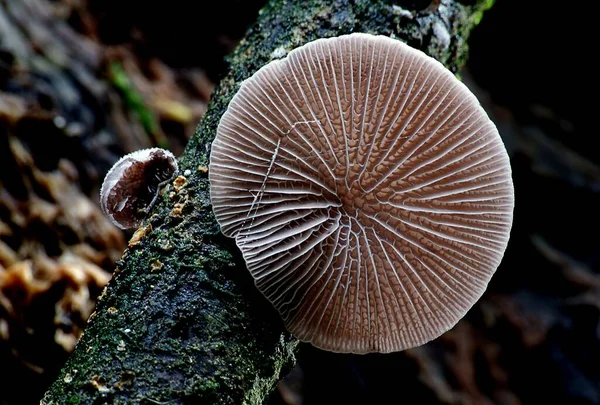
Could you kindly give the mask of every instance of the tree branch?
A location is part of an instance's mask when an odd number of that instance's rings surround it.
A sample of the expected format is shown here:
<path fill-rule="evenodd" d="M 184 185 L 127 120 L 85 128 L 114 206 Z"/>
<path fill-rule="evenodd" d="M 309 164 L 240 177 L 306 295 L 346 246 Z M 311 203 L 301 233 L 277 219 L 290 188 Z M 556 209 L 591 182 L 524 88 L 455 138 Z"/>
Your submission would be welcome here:
<path fill-rule="evenodd" d="M 285 331 L 275 311 L 255 289 L 233 241 L 223 238 L 211 210 L 207 173 L 210 145 L 215 135 L 218 121 L 242 81 L 277 56 L 314 39 L 354 32 L 378 33 L 398 38 L 438 59 L 454 72 L 460 68 L 467 55 L 466 41 L 471 30 L 479 21 L 484 10 L 492 4 L 490 0 L 470 1 L 470 7 L 451 0 L 434 1 L 426 10 L 414 11 L 409 8 L 415 1 L 319 0 L 272 0 L 262 11 L 254 25 L 229 59 L 229 71 L 215 92 L 208 110 L 180 161 L 182 175 L 168 187 L 149 218 L 136 233 L 101 298 L 85 332 L 57 380 L 50 388 L 42 402 L 46 404 L 90 403 L 213 403 L 217 404 L 262 403 L 273 389 L 281 374 L 293 366 L 297 341 Z"/>

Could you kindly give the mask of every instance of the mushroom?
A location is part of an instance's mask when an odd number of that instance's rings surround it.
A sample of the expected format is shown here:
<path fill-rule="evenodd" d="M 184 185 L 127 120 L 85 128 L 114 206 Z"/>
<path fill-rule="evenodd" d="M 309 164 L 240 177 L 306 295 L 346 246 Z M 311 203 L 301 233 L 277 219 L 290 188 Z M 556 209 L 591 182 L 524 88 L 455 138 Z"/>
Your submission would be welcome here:
<path fill-rule="evenodd" d="M 220 121 L 212 147 L 209 170 L 210 192 L 214 213 L 224 235 L 234 238 L 259 289 L 280 313 L 288 330 L 300 340 L 329 351 L 358 353 L 399 351 L 426 343 L 453 327 L 481 296 L 504 255 L 511 227 L 514 197 L 508 156 L 497 130 L 473 94 L 439 62 L 397 40 L 382 36 L 357 33 L 313 41 L 262 67 L 241 85 Z"/>
<path fill-rule="evenodd" d="M 173 177 L 178 170 L 178 165 L 174 156 L 170 151 L 159 148 L 150 148 L 133 152 L 124 156 L 116 162 L 106 175 L 100 191 L 100 204 L 103 211 L 116 226 L 122 229 L 136 228 L 157 199 L 160 188 Z"/>

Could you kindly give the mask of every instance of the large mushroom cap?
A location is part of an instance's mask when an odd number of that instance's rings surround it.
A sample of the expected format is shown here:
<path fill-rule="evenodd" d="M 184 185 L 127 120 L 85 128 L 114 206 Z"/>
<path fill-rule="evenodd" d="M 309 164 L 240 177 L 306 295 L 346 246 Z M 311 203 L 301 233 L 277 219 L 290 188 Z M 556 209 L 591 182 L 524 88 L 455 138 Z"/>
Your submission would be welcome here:
<path fill-rule="evenodd" d="M 497 131 L 474 95 L 437 61 L 395 39 L 365 34 L 355 34 L 314 41 L 292 51 L 286 58 L 269 63 L 244 82 L 221 119 L 211 153 L 210 172 L 211 196 L 215 214 L 224 234 L 235 238 L 258 288 L 276 307 L 293 335 L 326 350 L 357 353 L 397 351 L 426 343 L 452 327 L 480 297 L 504 254 L 512 222 L 513 188 L 507 153 Z"/>

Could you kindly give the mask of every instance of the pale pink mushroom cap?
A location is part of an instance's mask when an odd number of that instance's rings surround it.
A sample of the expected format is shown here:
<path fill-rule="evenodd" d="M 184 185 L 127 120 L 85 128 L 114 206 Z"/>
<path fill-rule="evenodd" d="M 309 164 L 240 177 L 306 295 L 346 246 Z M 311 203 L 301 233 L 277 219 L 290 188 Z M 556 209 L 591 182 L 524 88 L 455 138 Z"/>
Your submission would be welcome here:
<path fill-rule="evenodd" d="M 353 34 L 313 41 L 290 52 L 286 58 L 269 63 L 244 82 L 221 119 L 212 149 L 209 172 L 213 210 L 224 234 L 235 239 L 258 288 L 281 314 L 288 329 L 298 338 L 325 350 L 357 353 L 398 351 L 423 344 L 440 335 L 458 322 L 482 294 L 504 255 L 512 222 L 514 200 L 509 159 L 499 134 L 474 95 L 437 61 L 399 41 L 382 36 Z"/>

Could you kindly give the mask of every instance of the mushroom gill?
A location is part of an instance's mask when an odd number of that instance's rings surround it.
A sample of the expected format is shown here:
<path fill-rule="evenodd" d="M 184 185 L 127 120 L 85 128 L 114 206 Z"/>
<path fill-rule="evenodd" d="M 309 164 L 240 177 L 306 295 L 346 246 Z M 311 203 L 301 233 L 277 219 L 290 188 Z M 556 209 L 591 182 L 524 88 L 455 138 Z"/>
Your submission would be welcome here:
<path fill-rule="evenodd" d="M 242 84 L 221 119 L 211 151 L 209 178 L 214 212 L 224 234 L 234 238 L 259 289 L 281 314 L 288 329 L 298 338 L 326 350 L 357 353 L 398 351 L 425 343 L 451 328 L 481 296 L 502 258 L 510 233 L 514 200 L 509 160 L 499 134 L 474 95 L 437 61 L 399 41 L 382 36 L 355 34 L 313 41 L 290 52 L 287 57 L 267 64 Z"/>

